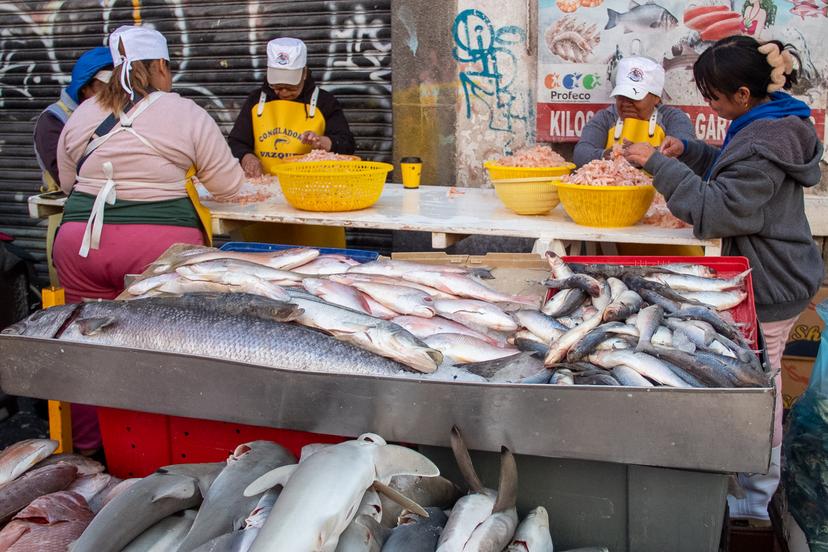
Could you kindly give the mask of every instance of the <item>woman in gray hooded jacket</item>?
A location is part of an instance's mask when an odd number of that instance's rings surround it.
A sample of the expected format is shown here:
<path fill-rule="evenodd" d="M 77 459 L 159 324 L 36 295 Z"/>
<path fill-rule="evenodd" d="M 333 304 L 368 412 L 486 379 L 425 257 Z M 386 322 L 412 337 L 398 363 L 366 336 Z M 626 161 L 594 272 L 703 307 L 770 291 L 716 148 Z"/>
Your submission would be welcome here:
<path fill-rule="evenodd" d="M 782 91 L 794 82 L 793 57 L 780 42 L 758 43 L 754 38 L 739 36 L 720 40 L 701 55 L 694 66 L 695 82 L 706 101 L 722 117 L 732 121 L 721 149 L 700 142 L 667 138 L 658 152 L 646 144 L 627 144 L 624 157 L 654 175 L 654 186 L 664 195 L 671 213 L 692 225 L 698 238 L 722 238 L 724 255 L 747 257 L 750 261 L 757 312 L 772 370 L 779 370 L 786 339 L 799 314 L 803 312 L 823 281 L 823 263 L 804 212 L 804 189 L 820 182 L 819 162 L 824 149 L 810 120 L 810 107 Z M 739 477 L 748 497 L 730 502 L 732 516 L 768 520 L 767 506 L 778 484 L 782 434 L 781 421 L 782 400 L 778 394 L 771 469 L 769 475 Z M 781 381 L 777 376 L 776 387 L 779 394 Z"/>

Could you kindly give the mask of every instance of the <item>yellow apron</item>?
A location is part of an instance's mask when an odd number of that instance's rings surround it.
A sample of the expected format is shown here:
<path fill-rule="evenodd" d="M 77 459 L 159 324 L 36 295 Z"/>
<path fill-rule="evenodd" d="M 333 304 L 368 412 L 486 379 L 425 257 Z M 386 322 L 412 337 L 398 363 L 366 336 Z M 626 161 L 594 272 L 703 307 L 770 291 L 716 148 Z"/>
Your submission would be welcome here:
<path fill-rule="evenodd" d="M 301 142 L 300 136 L 307 131 L 311 131 L 321 136 L 325 134 L 326 124 L 324 115 L 316 109 L 316 100 L 319 91 L 315 89 L 310 104 L 293 101 L 283 100 L 267 101 L 264 91 L 260 96 L 260 100 L 251 110 L 255 152 L 262 164 L 264 171 L 272 174 L 274 169 L 288 158 L 309 153 L 312 147 Z M 343 228 L 326 226 L 271 223 L 256 223 L 243 228 L 241 232 L 245 241 L 341 248 L 345 247 L 345 232 Z"/>
<path fill-rule="evenodd" d="M 622 143 L 625 139 L 635 143 L 643 142 L 648 143 L 657 148 L 662 144 L 666 136 L 664 129 L 657 122 L 657 108 L 649 120 L 644 120 L 628 118 L 623 120 L 619 120 L 617 124 L 609 129 L 605 148 L 609 148 L 616 144 Z M 680 245 L 636 244 L 618 243 L 617 247 L 619 255 L 650 256 L 701 256 L 705 253 L 701 246 Z"/>

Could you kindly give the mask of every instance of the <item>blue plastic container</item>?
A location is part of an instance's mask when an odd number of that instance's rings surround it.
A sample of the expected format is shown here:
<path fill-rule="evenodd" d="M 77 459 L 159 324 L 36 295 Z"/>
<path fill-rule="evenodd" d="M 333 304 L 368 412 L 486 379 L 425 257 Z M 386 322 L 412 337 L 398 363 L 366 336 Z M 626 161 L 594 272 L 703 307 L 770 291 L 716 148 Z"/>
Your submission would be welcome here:
<path fill-rule="evenodd" d="M 228 242 L 219 248 L 224 251 L 247 252 L 263 252 L 276 251 L 294 248 L 302 246 L 291 245 L 273 244 L 251 242 Z M 380 256 L 377 252 L 361 250 L 330 248 L 316 248 L 323 254 L 337 254 L 344 255 L 360 263 L 375 261 Z"/>

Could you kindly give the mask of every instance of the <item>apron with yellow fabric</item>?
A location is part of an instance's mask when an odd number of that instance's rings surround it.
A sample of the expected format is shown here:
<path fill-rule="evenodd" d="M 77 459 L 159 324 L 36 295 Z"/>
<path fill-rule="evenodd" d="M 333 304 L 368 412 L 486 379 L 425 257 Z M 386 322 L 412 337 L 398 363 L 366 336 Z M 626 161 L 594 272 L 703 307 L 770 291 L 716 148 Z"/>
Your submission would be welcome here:
<path fill-rule="evenodd" d="M 251 113 L 256 156 L 260 159 L 264 172 L 272 174 L 274 169 L 291 157 L 310 153 L 311 147 L 301 142 L 301 135 L 308 130 L 321 136 L 325 134 L 326 122 L 323 114 L 316 107 L 318 88 L 313 93 L 310 104 L 286 100 L 265 101 L 265 92 L 261 93 L 259 102 L 251 108 Z M 339 248 L 345 247 L 345 232 L 343 228 L 325 226 L 271 223 L 256 223 L 242 229 L 242 236 L 246 241 Z"/>
<path fill-rule="evenodd" d="M 609 129 L 605 148 L 610 148 L 614 145 L 623 143 L 625 139 L 635 143 L 645 142 L 657 148 L 663 143 L 666 136 L 664 129 L 657 122 L 657 109 L 655 109 L 649 120 L 644 120 L 628 118 L 623 120 L 619 119 L 615 126 Z M 618 243 L 617 248 L 620 255 L 651 256 L 701 256 L 705 253 L 701 246 L 680 245 L 636 244 Z"/>

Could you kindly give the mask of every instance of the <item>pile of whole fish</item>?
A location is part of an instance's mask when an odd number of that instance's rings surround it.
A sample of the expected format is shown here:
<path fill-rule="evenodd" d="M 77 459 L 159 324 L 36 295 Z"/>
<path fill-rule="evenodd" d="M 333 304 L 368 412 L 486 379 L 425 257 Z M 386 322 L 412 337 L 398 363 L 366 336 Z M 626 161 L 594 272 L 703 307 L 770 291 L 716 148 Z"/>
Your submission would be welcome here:
<path fill-rule="evenodd" d="M 520 348 L 532 349 L 543 355 L 545 366 L 554 371 L 549 383 L 641 386 L 708 387 L 768 386 L 769 380 L 757 355 L 738 327 L 717 311 L 737 306 L 747 295 L 741 288 L 749 271 L 728 279 L 718 278 L 710 268 L 699 265 L 676 264 L 659 266 L 585 265 L 569 265 L 550 251 L 547 255 L 553 278 L 546 282 L 548 287 L 560 290 L 542 307 L 542 314 L 547 316 L 546 335 L 520 336 Z"/>
<path fill-rule="evenodd" d="M 396 376 L 470 382 L 696 387 L 766 386 L 767 381 L 758 357 L 725 312 L 745 299 L 745 273 L 724 280 L 700 265 L 637 267 L 614 265 L 568 265 L 552 253 L 546 254 L 553 273 L 547 285 L 561 290 L 540 308 L 541 298 L 502 293 L 483 282 L 493 276 L 484 269 L 383 260 L 360 264 L 341 255 L 321 255 L 317 249 L 298 248 L 266 253 L 241 253 L 196 247 L 156 262 L 150 275 L 128 286 L 131 301 L 105 301 L 57 307 L 33 315 L 2 333 L 206 356 L 285 369 L 379 376 Z"/>
<path fill-rule="evenodd" d="M 537 506 L 519 523 L 517 508 L 517 467 L 509 449 L 502 450 L 500 482 L 496 490 L 483 487 L 458 429 L 452 429 L 451 445 L 469 490 L 465 496 L 455 484 L 439 475 L 439 470 L 429 459 L 412 449 L 386 443 L 382 437 L 370 433 L 336 445 L 316 444 L 304 446 L 298 463 L 292 453 L 270 441 L 255 441 L 238 445 L 225 462 L 165 466 L 147 477 L 121 481 L 102 472 L 103 466 L 79 456 L 59 455 L 47 458 L 57 444 L 50 440 L 23 441 L 0 453 L 0 477 L 17 477 L 0 486 L 0 501 L 5 515 L 0 533 L 0 551 L 145 552 L 381 552 L 467 551 L 552 552 L 553 546 L 547 510 Z M 584 551 L 606 552 L 606 548 L 591 548 Z M 106 483 L 90 483 L 96 478 L 106 478 Z"/>

